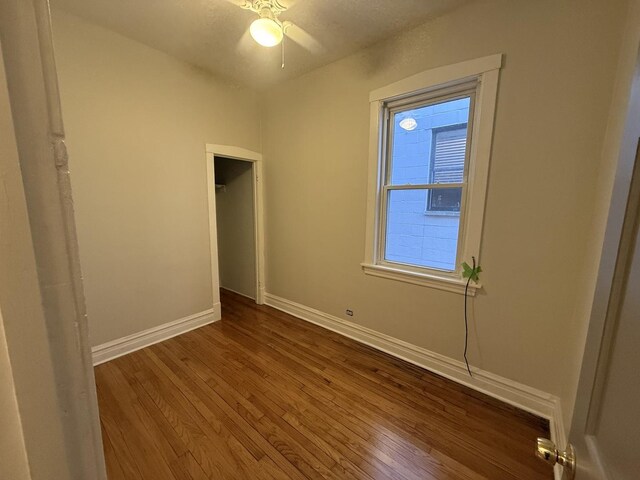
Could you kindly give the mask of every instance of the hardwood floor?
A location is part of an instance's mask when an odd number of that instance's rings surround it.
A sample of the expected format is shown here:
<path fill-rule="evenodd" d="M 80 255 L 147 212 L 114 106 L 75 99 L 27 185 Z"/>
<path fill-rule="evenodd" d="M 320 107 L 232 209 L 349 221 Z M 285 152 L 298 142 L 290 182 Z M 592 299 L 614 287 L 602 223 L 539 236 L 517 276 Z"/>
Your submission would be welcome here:
<path fill-rule="evenodd" d="M 293 479 L 373 479 L 414 480 L 443 479 L 551 479 L 551 469 L 533 457 L 536 436 L 549 436 L 547 422 L 412 365 L 268 307 L 258 306 L 238 295 L 223 291 L 223 320 L 96 367 L 96 375 L 105 453 L 110 480 Z"/>

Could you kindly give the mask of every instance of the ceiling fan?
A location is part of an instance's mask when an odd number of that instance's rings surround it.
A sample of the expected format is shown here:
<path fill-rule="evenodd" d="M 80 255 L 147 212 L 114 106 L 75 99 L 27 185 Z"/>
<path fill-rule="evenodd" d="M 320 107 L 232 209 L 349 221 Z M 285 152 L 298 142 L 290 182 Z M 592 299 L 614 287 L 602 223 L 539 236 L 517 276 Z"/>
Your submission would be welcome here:
<path fill-rule="evenodd" d="M 243 3 L 239 6 L 244 9 L 256 13 L 259 17 L 252 22 L 248 32 L 255 42 L 264 47 L 273 47 L 278 45 L 282 45 L 282 68 L 284 68 L 284 41 L 286 37 L 313 53 L 319 53 L 323 50 L 319 42 L 303 29 L 288 21 L 281 21 L 278 16 L 288 9 L 277 0 L 243 0 Z"/>

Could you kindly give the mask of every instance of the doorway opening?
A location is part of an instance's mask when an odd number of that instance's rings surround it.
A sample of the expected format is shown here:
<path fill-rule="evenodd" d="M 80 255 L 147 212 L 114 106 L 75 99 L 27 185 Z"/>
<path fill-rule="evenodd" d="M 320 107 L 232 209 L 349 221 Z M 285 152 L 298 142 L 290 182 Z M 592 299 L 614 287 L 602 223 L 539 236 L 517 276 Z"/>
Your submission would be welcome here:
<path fill-rule="evenodd" d="M 258 304 L 264 304 L 264 270 L 262 206 L 261 175 L 262 159 L 260 154 L 235 147 L 215 145 L 207 145 L 207 166 L 209 202 L 212 284 L 214 288 L 214 300 L 219 293 L 219 287 L 252 299 Z"/>
<path fill-rule="evenodd" d="M 253 174 L 253 163 L 220 156 L 214 158 L 214 169 L 216 208 L 219 277 L 220 287 L 253 299 L 257 298 L 256 256 L 255 240 Z"/>

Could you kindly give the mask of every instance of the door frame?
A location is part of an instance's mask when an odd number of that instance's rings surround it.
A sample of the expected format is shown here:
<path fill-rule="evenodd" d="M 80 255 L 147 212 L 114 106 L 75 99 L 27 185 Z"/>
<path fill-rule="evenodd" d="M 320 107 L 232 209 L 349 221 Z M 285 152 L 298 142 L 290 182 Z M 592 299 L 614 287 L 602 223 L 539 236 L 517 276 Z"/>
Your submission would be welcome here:
<path fill-rule="evenodd" d="M 0 2 L 0 37 L 13 125 L 16 157 L 11 177 L 6 180 L 11 234 L 0 248 L 0 263 L 15 266 L 4 270 L 6 276 L 0 282 L 0 297 L 8 352 L 30 474 L 34 478 L 55 478 L 61 480 L 107 480 L 106 472 L 78 249 L 70 178 L 52 35 L 48 0 L 32 0 L 16 2 Z M 33 364 L 38 366 L 41 376 L 32 375 Z"/>
<path fill-rule="evenodd" d="M 640 14 L 640 1 L 634 0 L 630 6 L 625 42 L 621 53 L 616 92 L 614 94 L 612 116 L 607 134 L 615 146 L 609 153 L 616 159 L 615 171 L 592 304 L 569 439 L 576 448 L 578 457 L 577 467 L 579 480 L 606 480 L 610 478 L 600 455 L 595 433 L 617 321 L 626 268 L 629 260 L 629 242 L 640 207 L 637 197 L 640 186 L 640 161 L 638 156 L 640 143 Z"/>
<path fill-rule="evenodd" d="M 220 295 L 216 288 L 220 288 L 217 236 L 217 228 L 215 190 L 215 174 L 214 165 L 215 157 L 223 157 L 252 163 L 254 214 L 254 236 L 256 267 L 256 303 L 262 305 L 265 301 L 265 291 L 264 216 L 263 155 L 241 147 L 215 144 L 206 144 L 207 181 L 209 216 L 209 234 L 211 258 L 211 266 L 214 301 Z"/>

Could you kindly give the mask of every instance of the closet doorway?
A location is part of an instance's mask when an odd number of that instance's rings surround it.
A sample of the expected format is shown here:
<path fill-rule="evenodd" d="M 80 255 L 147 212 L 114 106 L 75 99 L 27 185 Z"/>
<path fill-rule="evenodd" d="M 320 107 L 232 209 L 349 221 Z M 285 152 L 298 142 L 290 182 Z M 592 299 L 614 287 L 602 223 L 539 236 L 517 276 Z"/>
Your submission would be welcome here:
<path fill-rule="evenodd" d="M 219 287 L 253 299 L 259 304 L 264 303 L 262 201 L 261 175 L 262 159 L 260 154 L 236 147 L 213 145 L 207 145 L 207 171 L 208 181 L 212 279 L 215 299 L 218 294 Z"/>

